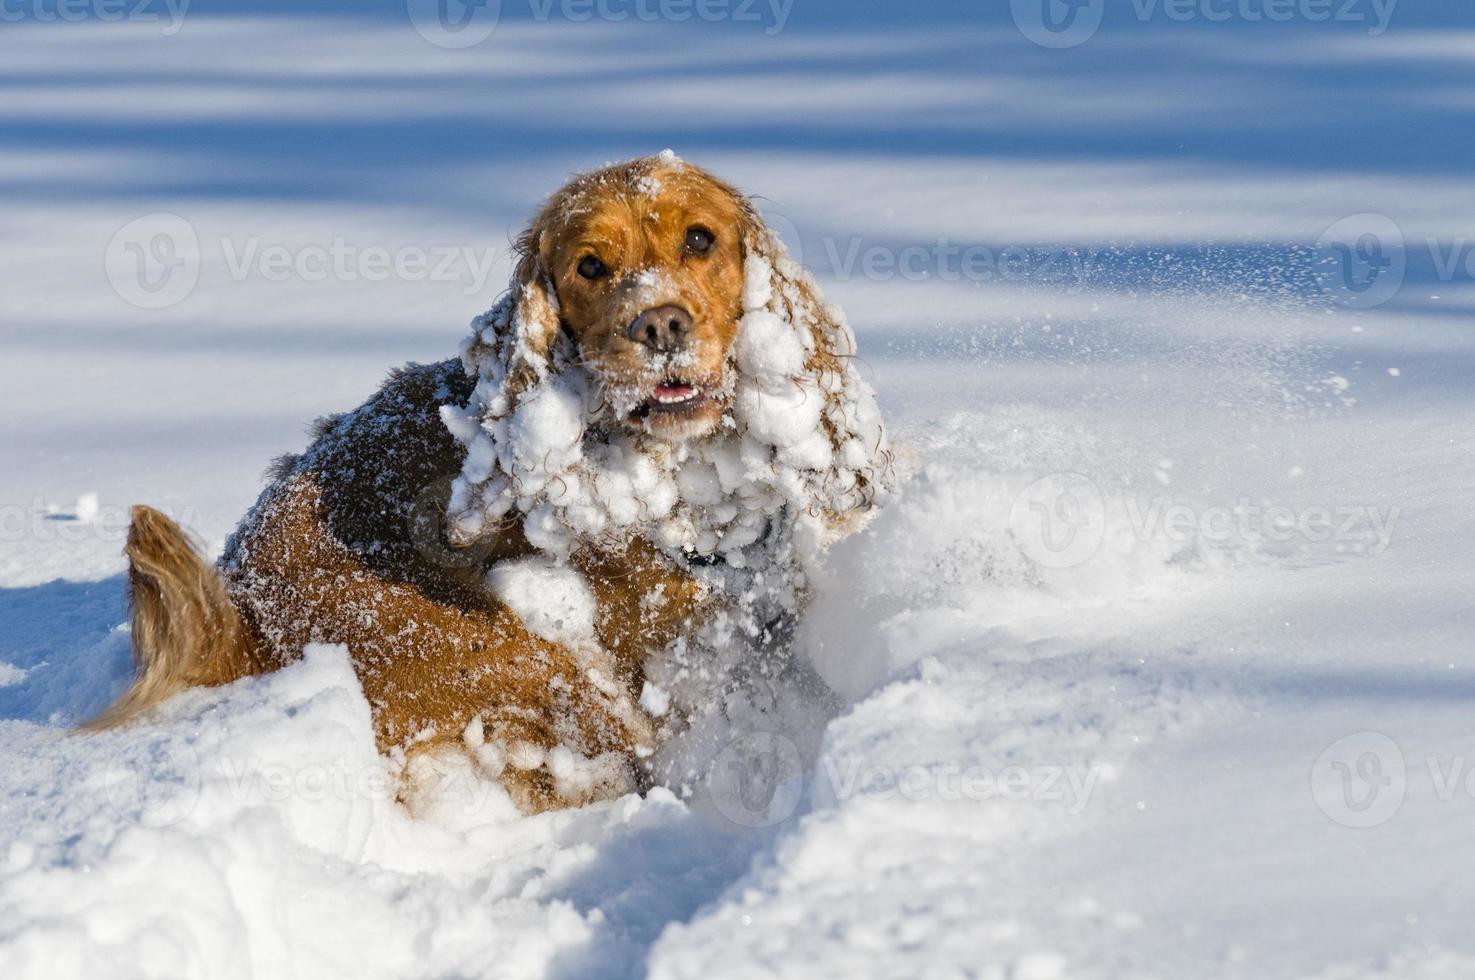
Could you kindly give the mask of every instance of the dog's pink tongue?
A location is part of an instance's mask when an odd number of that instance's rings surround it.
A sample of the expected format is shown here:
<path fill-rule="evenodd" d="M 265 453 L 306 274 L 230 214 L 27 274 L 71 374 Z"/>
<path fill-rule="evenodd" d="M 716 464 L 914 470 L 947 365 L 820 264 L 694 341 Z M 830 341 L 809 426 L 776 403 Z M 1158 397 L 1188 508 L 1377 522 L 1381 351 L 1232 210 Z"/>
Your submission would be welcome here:
<path fill-rule="evenodd" d="M 663 400 L 672 400 L 688 398 L 695 394 L 696 389 L 689 385 L 660 385 L 654 388 L 655 398 Z"/>

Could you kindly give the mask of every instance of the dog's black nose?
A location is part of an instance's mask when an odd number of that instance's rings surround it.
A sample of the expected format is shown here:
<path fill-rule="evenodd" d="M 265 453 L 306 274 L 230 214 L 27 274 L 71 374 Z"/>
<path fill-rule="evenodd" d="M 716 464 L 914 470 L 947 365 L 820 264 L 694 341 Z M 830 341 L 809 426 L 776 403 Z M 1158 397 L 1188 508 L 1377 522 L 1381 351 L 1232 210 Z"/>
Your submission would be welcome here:
<path fill-rule="evenodd" d="M 668 352 L 676 350 L 683 346 L 692 331 L 693 323 L 691 315 L 683 308 L 673 305 L 665 305 L 644 311 L 630 325 L 628 335 L 632 341 L 643 344 L 655 351 Z"/>

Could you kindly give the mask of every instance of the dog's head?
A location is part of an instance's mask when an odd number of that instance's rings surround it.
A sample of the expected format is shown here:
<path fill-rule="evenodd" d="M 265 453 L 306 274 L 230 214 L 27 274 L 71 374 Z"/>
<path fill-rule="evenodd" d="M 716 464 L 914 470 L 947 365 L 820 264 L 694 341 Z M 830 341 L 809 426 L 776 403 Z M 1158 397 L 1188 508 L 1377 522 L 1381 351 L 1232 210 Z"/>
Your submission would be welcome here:
<path fill-rule="evenodd" d="M 729 355 L 742 313 L 743 263 L 755 220 L 748 203 L 729 186 L 701 170 L 669 157 L 650 157 L 576 178 L 551 199 L 519 241 L 521 256 L 514 285 L 525 330 L 545 353 L 562 331 L 576 347 L 578 362 L 597 382 L 615 422 L 673 442 L 706 435 L 718 424 L 730 400 Z"/>
<path fill-rule="evenodd" d="M 507 297 L 474 324 L 462 360 L 479 381 L 470 403 L 442 410 L 447 424 L 468 453 L 449 505 L 451 540 L 462 545 L 478 539 L 511 510 L 525 514 L 529 540 L 551 550 L 566 549 L 572 537 L 623 534 L 636 522 L 650 525 L 659 544 L 744 561 L 739 551 L 764 538 L 780 510 L 807 517 L 819 539 L 871 505 L 890 480 L 890 457 L 871 391 L 855 372 L 853 336 L 838 310 L 823 303 L 811 276 L 791 260 L 750 201 L 724 182 L 668 153 L 581 175 L 555 194 L 518 241 L 519 259 Z"/>

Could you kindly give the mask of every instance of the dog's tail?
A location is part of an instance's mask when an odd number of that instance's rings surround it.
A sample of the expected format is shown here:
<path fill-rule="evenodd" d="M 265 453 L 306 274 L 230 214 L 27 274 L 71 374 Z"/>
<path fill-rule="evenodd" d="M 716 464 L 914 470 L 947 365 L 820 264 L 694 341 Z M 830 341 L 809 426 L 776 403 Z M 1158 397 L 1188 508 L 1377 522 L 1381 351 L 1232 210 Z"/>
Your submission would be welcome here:
<path fill-rule="evenodd" d="M 251 634 L 215 569 L 206 563 L 183 530 L 165 515 L 149 507 L 135 506 L 125 551 L 129 561 L 133 659 L 138 674 L 131 687 L 110 707 L 83 727 L 91 729 L 109 728 L 124 723 L 187 687 L 221 685 L 256 672 L 253 668 Z"/>

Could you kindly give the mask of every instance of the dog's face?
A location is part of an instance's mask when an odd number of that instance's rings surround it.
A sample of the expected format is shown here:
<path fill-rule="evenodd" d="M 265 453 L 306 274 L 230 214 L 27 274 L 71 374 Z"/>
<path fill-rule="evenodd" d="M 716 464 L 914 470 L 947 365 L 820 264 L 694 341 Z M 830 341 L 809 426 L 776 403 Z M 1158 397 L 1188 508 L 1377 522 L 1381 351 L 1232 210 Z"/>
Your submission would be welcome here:
<path fill-rule="evenodd" d="M 749 200 L 705 171 L 664 154 L 610 166 L 577 178 L 553 195 L 517 244 L 519 258 L 509 290 L 493 309 L 477 319 L 462 349 L 462 365 L 478 382 L 465 405 L 442 405 L 442 418 L 467 455 L 447 506 L 449 540 L 461 548 L 497 532 L 514 508 L 525 516 L 528 540 L 554 553 L 571 553 L 579 537 L 616 544 L 649 518 L 651 543 L 734 557 L 775 544 L 762 533 L 780 499 L 802 516 L 805 542 L 820 543 L 870 508 L 891 483 L 891 457 L 872 391 L 855 369 L 855 339 L 839 310 L 825 303 L 813 278 L 795 262 Z M 739 450 L 754 492 L 728 485 L 734 448 Z M 636 485 L 651 498 L 652 508 L 626 506 Z M 719 468 L 719 506 L 711 501 L 713 466 Z M 686 451 L 668 452 L 669 445 L 688 440 Z M 690 463 L 694 481 L 678 481 Z"/>
<path fill-rule="evenodd" d="M 528 257 L 555 292 L 560 327 L 577 343 L 581 364 L 601 382 L 610 410 L 621 424 L 675 443 L 711 432 L 725 412 L 731 388 L 727 365 L 742 309 L 744 235 L 749 218 L 735 191 L 694 167 L 655 158 L 638 167 L 613 168 L 574 182 L 551 202 L 525 240 Z"/>

